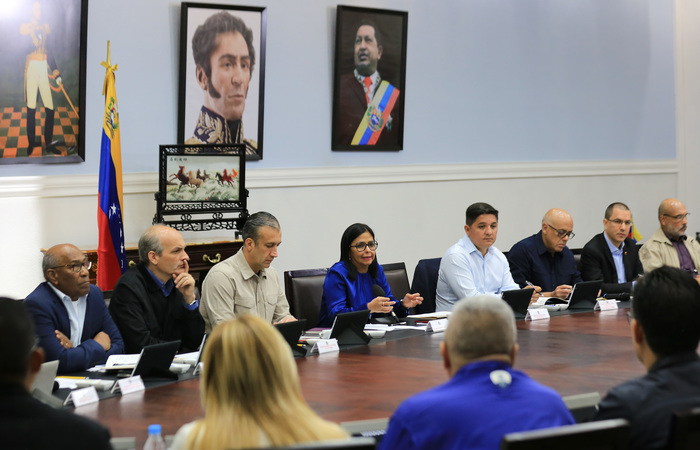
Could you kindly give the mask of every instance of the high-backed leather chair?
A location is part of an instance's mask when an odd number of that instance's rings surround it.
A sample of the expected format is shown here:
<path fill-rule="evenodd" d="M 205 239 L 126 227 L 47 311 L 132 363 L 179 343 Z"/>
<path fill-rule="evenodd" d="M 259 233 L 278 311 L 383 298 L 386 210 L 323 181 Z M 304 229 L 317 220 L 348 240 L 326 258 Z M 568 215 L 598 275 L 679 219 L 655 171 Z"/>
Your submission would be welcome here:
<path fill-rule="evenodd" d="M 287 271 L 284 274 L 286 296 L 288 300 L 290 308 L 290 313 L 298 319 L 307 319 L 306 329 L 315 327 L 318 323 L 323 291 L 323 285 L 328 269 L 325 268 L 321 269 L 311 269 Z"/>
<path fill-rule="evenodd" d="M 629 423 L 623 419 L 608 420 L 556 427 L 508 434 L 502 438 L 500 450 L 588 450 L 592 449 L 621 450 L 628 448 L 629 430 Z"/>
<path fill-rule="evenodd" d="M 669 445 L 670 450 L 692 450 L 700 449 L 700 408 L 695 408 L 689 411 L 674 413 L 672 418 Z"/>
<path fill-rule="evenodd" d="M 410 291 L 413 293 L 420 293 L 423 298 L 423 302 L 414 309 L 416 314 L 428 313 L 435 312 L 436 305 L 435 302 L 437 283 L 441 257 L 429 259 L 423 259 L 419 261 L 415 269 Z"/>
<path fill-rule="evenodd" d="M 382 264 L 382 268 L 392 292 L 397 301 L 401 301 L 406 294 L 410 292 L 410 288 L 406 268 L 405 263 L 401 262 L 399 263 Z"/>

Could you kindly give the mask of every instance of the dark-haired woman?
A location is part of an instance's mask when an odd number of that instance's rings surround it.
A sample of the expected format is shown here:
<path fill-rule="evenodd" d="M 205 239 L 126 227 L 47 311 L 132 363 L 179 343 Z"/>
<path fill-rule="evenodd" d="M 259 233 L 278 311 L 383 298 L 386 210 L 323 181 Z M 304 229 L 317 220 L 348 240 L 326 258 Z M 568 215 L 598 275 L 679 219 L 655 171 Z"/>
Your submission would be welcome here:
<path fill-rule="evenodd" d="M 331 327 L 336 314 L 341 313 L 369 309 L 371 313 L 389 313 L 393 311 L 400 317 L 406 316 L 408 309 L 421 303 L 423 299 L 419 294 L 408 294 L 399 302 L 394 298 L 383 271 L 376 258 L 376 251 L 378 244 L 371 228 L 367 224 L 355 223 L 346 229 L 341 239 L 340 250 L 340 260 L 329 269 L 324 282 L 324 289 L 318 327 Z M 375 295 L 372 285 L 378 285 L 384 293 L 383 297 Z"/>

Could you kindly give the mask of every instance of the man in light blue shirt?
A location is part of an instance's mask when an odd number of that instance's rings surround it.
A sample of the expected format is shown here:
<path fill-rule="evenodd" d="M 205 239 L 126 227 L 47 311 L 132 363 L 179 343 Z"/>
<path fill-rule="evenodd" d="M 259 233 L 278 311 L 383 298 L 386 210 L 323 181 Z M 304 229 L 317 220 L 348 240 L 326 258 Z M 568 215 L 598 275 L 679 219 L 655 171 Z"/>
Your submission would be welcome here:
<path fill-rule="evenodd" d="M 495 294 L 500 295 L 503 291 L 521 289 L 513 280 L 508 262 L 504 254 L 493 246 L 497 238 L 498 226 L 498 211 L 487 203 L 479 202 L 469 206 L 466 211 L 465 236 L 453 246 L 448 249 L 441 261 L 437 285 L 436 298 L 436 311 L 449 311 L 458 300 L 484 294 Z M 533 298 L 537 297 L 539 288 L 534 288 L 533 293 Z"/>

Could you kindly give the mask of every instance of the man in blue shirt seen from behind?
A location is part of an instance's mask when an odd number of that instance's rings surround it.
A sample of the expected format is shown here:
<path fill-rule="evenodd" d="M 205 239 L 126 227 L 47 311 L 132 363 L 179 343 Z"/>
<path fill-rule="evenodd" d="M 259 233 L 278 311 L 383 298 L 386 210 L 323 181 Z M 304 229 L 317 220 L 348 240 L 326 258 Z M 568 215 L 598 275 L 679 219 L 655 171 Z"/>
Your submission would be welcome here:
<path fill-rule="evenodd" d="M 518 348 L 514 315 L 510 307 L 498 297 L 491 295 L 481 295 L 468 299 L 461 299 L 454 307 L 440 348 L 444 365 L 451 379 L 446 383 L 412 397 L 402 403 L 391 417 L 386 434 L 380 445 L 380 449 L 492 449 L 497 450 L 504 435 L 509 433 L 572 424 L 574 420 L 558 394 L 550 388 L 540 385 L 525 374 L 512 368 Z"/>
<path fill-rule="evenodd" d="M 567 244 L 574 237 L 572 216 L 567 212 L 556 208 L 548 211 L 542 219 L 541 230 L 537 233 L 520 241 L 513 246 L 508 254 L 508 259 L 514 281 L 520 286 L 535 285 L 542 288 L 542 296 L 551 297 L 566 298 L 571 292 L 574 285 L 582 280 L 573 255 Z"/>
<path fill-rule="evenodd" d="M 495 294 L 500 295 L 503 291 L 519 289 L 520 287 L 513 280 L 508 262 L 503 253 L 493 246 L 496 240 L 498 231 L 498 211 L 488 203 L 479 202 L 469 206 L 466 211 L 466 224 L 464 228 L 466 235 L 455 244 L 447 250 L 441 261 L 437 284 L 436 301 L 436 311 L 450 311 L 455 303 L 462 298 L 468 298 L 483 294 Z M 534 288 L 532 300 L 536 300 L 538 288 Z"/>

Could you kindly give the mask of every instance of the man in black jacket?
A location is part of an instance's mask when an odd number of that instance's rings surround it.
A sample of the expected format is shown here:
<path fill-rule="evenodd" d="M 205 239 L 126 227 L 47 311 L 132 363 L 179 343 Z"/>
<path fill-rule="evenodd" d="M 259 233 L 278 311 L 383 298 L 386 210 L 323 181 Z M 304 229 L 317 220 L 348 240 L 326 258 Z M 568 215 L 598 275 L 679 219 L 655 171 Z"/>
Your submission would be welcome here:
<path fill-rule="evenodd" d="M 607 207 L 603 221 L 605 231 L 595 236 L 584 246 L 581 257 L 581 269 L 582 277 L 585 281 L 598 280 L 604 280 L 601 288 L 602 294 L 614 294 L 631 293 L 634 285 L 634 280 L 644 273 L 635 242 L 628 236 L 632 223 L 631 211 L 624 203 L 616 202 Z"/>
<path fill-rule="evenodd" d="M 646 369 L 648 373 L 642 377 L 628 381 L 610 390 L 601 402 L 595 420 L 622 418 L 631 422 L 629 449 L 667 449 L 672 413 L 683 412 L 700 406 L 700 360 L 697 349 L 700 339 L 700 287 L 690 274 L 680 269 L 663 266 L 642 277 L 636 285 L 630 323 L 635 353 Z"/>
<path fill-rule="evenodd" d="M 140 263 L 123 274 L 115 286 L 111 297 L 109 310 L 122 335 L 127 353 L 139 353 L 144 346 L 170 341 L 181 340 L 180 351 L 187 352 L 196 350 L 201 342 L 204 332 L 204 322 L 199 311 L 199 302 L 195 295 L 195 280 L 189 273 L 188 256 L 185 250 L 185 244 L 182 235 L 176 230 L 163 225 L 153 225 L 141 237 L 138 244 Z"/>
<path fill-rule="evenodd" d="M 38 346 L 33 321 L 22 302 L 6 298 L 0 298 L 0 430 L 1 440 L 0 447 L 10 449 L 72 449 L 76 448 L 103 449 L 111 449 L 109 431 L 99 424 L 70 412 L 55 409 L 42 403 L 31 396 L 29 391 L 44 359 L 44 350 Z"/>

